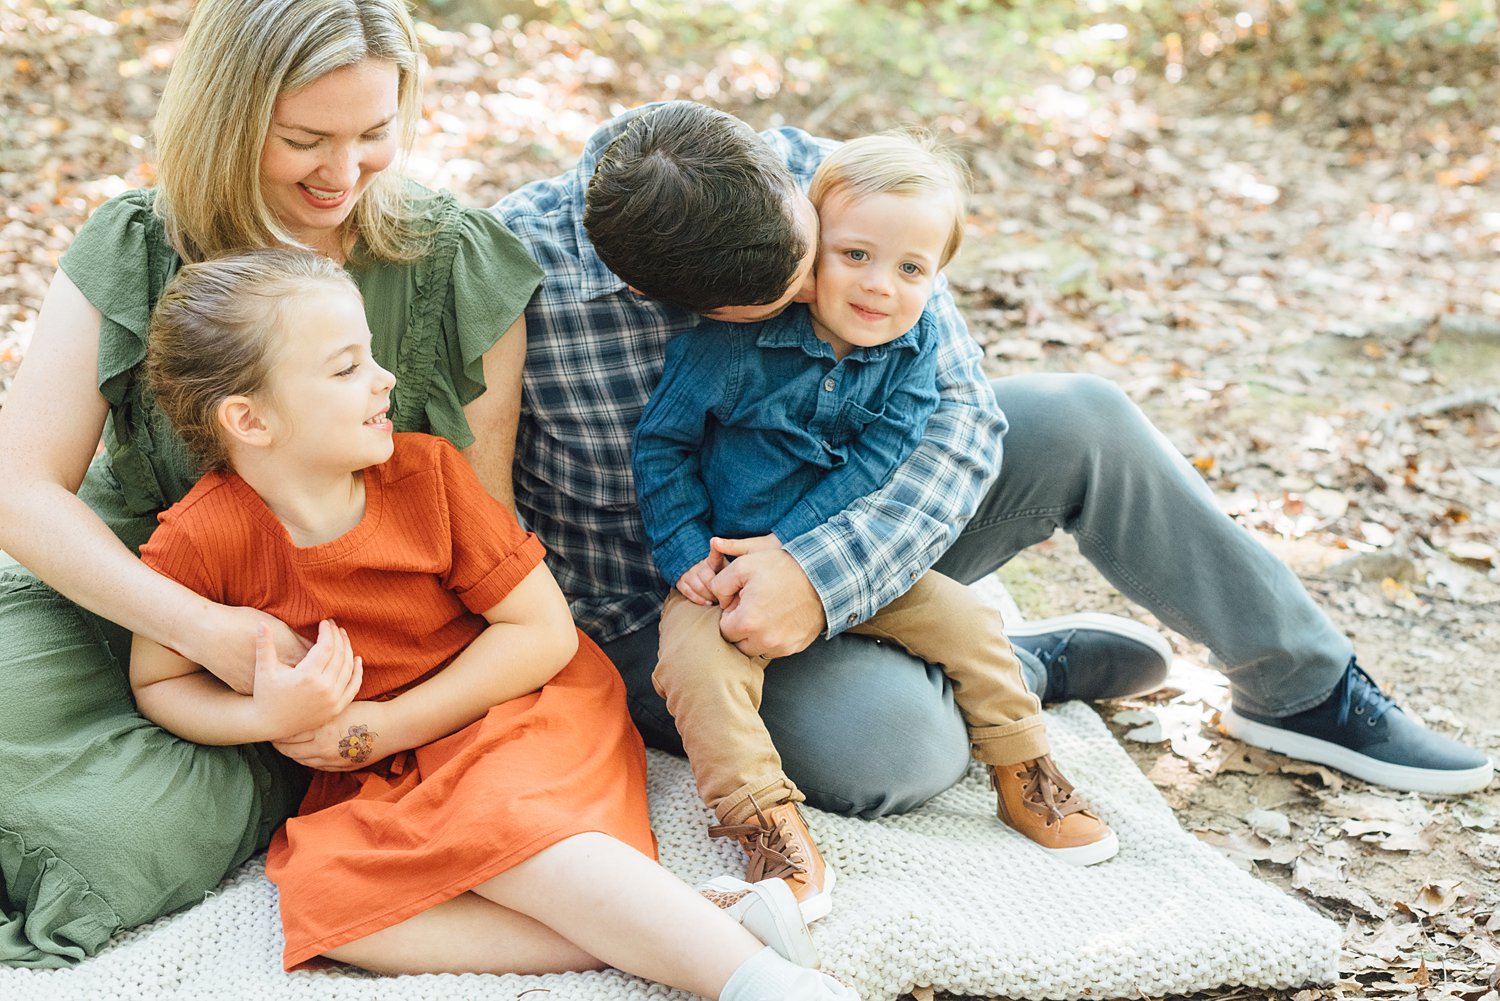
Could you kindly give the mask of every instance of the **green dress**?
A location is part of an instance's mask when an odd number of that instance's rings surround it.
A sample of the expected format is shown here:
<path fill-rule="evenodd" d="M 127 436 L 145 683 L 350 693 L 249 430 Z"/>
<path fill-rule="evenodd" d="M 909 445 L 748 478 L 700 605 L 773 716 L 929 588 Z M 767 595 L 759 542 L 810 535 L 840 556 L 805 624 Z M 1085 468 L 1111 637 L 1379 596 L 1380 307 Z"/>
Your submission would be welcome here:
<path fill-rule="evenodd" d="M 297 808 L 306 781 L 302 770 L 264 745 L 211 747 L 180 740 L 140 716 L 127 685 L 129 632 L 77 607 L 0 552 L 0 963 L 55 968 L 96 952 L 115 933 L 202 899 L 232 869 L 266 844 L 276 827 Z M 438 433 L 462 448 L 475 439 L 461 408 L 483 392 L 482 356 L 521 314 L 541 278 L 541 271 L 496 217 L 412 185 L 412 195 L 435 234 L 426 255 L 410 265 L 381 263 L 349 269 L 363 296 L 376 359 L 398 377 L 391 414 L 396 430 Z M 104 451 L 92 462 L 79 494 L 127 546 L 137 550 L 155 528 L 157 515 L 185 494 L 198 476 L 183 446 L 153 404 L 144 376 L 145 338 L 150 311 L 180 263 L 152 209 L 153 191 L 130 191 L 94 212 L 61 263 L 64 271 L 102 315 L 98 384 L 109 405 Z"/>

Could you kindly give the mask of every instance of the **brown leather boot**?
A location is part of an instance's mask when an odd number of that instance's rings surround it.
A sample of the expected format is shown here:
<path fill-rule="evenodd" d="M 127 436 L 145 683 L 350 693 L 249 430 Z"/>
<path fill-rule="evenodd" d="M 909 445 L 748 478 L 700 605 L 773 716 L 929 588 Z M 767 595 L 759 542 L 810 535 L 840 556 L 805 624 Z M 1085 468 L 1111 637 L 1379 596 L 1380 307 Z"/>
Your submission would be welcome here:
<path fill-rule="evenodd" d="M 1118 850 L 1118 840 L 1114 833 L 1077 794 L 1049 755 L 1007 766 L 988 766 L 991 782 L 997 793 L 997 814 L 1000 820 L 1061 861 L 1078 866 L 1095 864 L 1114 856 Z"/>
<path fill-rule="evenodd" d="M 809 923 L 825 916 L 832 910 L 831 890 L 835 880 L 835 872 L 827 867 L 795 802 L 787 802 L 763 810 L 751 800 L 757 812 L 741 824 L 710 826 L 708 834 L 712 837 L 731 837 L 736 838 L 749 856 L 744 880 L 752 883 L 771 878 L 780 878 L 786 881 L 798 901 L 804 920 Z"/>

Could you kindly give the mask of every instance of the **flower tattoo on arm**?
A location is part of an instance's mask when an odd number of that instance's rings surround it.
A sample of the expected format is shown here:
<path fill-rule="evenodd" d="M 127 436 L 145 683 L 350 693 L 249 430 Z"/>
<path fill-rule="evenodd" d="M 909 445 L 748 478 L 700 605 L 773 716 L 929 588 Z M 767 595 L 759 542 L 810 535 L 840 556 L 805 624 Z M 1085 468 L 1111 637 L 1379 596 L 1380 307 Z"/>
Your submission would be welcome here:
<path fill-rule="evenodd" d="M 339 740 L 339 756 L 346 761 L 355 764 L 363 764 L 373 755 L 374 742 L 378 734 L 370 731 L 366 725 L 356 725 L 350 727 L 346 735 Z"/>

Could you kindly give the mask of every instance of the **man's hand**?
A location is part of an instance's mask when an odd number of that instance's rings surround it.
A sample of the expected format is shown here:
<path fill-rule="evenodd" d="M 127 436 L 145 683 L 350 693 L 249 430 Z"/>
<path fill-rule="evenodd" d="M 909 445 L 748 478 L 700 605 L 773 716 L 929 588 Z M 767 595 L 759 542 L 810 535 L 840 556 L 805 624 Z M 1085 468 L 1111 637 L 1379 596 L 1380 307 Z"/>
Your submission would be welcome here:
<path fill-rule="evenodd" d="M 783 657 L 805 649 L 826 630 L 826 616 L 819 596 L 799 564 L 784 549 L 773 534 L 749 539 L 735 540 L 715 538 L 711 541 L 714 551 L 735 559 L 713 579 L 713 592 L 722 609 L 719 627 L 724 638 L 748 656 Z"/>

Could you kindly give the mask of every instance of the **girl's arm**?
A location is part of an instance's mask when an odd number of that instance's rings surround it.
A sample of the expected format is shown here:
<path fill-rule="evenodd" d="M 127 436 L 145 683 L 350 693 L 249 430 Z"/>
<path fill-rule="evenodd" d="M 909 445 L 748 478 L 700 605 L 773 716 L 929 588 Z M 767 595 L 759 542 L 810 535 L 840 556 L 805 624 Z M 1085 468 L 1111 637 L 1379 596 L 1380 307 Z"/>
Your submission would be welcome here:
<path fill-rule="evenodd" d="M 255 610 L 217 605 L 145 567 L 76 494 L 97 448 L 108 407 L 97 387 L 101 316 L 63 272 L 56 273 L 38 317 L 34 335 L 0 416 L 0 547 L 67 598 L 89 610 L 202 663 L 238 690 L 249 691 L 254 665 L 249 655 L 258 624 L 267 623 L 281 655 L 295 662 L 306 647 L 283 623 Z"/>
<path fill-rule="evenodd" d="M 490 625 L 440 672 L 387 702 L 355 702 L 336 718 L 318 728 L 275 743 L 276 749 L 305 765 L 326 770 L 346 770 L 445 737 L 482 718 L 494 706 L 538 690 L 569 663 L 578 649 L 578 634 L 563 594 L 546 566 L 539 564 L 498 603 L 484 614 Z"/>
<path fill-rule="evenodd" d="M 256 631 L 254 695 L 241 695 L 182 656 L 140 635 L 133 637 L 129 681 L 141 714 L 176 735 L 200 744 L 227 745 L 266 741 L 288 736 L 336 717 L 356 697 L 362 680 L 362 663 L 351 651 L 346 633 L 326 620 L 320 624 L 318 640 L 296 667 L 281 663 L 266 628 Z"/>

